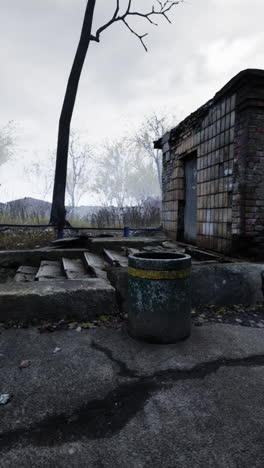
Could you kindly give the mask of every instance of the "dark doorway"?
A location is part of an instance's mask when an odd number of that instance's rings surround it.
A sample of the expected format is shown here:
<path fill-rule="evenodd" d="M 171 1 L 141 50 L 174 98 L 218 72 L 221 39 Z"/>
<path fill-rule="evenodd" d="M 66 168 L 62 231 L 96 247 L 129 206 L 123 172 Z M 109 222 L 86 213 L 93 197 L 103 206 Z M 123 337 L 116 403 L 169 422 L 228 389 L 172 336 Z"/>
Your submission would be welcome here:
<path fill-rule="evenodd" d="M 184 220 L 184 238 L 186 242 L 196 243 L 197 233 L 197 153 L 192 154 L 184 159 L 185 165 L 185 197 Z"/>

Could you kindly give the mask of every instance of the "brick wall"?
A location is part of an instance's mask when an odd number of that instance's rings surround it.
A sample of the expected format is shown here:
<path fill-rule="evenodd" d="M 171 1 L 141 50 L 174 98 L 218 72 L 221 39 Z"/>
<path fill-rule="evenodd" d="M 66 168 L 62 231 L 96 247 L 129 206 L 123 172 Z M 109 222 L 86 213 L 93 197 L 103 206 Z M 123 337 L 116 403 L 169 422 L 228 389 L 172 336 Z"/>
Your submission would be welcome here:
<path fill-rule="evenodd" d="M 184 179 L 184 157 L 194 152 L 197 154 L 197 245 L 206 248 L 226 253 L 231 252 L 232 242 L 232 202 L 233 180 L 235 117 L 235 109 L 236 95 L 232 94 L 221 99 L 217 102 L 209 102 L 179 125 L 163 143 L 163 226 L 170 238 L 177 239 L 183 239 L 183 211 L 185 194 Z"/>
<path fill-rule="evenodd" d="M 197 245 L 206 248 L 228 254 L 242 253 L 253 254 L 261 259 L 264 259 L 264 70 L 245 70 L 232 79 L 214 98 L 188 117 L 158 142 L 163 150 L 163 224 L 165 232 L 173 239 L 184 240 L 184 220 L 185 186 L 184 162 L 186 156 L 196 154 L 197 158 Z"/>

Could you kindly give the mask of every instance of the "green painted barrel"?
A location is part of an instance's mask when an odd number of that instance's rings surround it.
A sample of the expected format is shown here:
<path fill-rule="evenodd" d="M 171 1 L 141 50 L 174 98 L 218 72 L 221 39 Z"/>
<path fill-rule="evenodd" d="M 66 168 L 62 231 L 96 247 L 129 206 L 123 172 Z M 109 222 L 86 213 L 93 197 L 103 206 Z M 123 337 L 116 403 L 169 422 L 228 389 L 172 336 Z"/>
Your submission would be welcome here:
<path fill-rule="evenodd" d="M 154 343 L 173 343 L 188 337 L 191 332 L 191 257 L 185 254 L 148 252 L 128 256 L 128 330 L 131 336 L 135 338 Z"/>

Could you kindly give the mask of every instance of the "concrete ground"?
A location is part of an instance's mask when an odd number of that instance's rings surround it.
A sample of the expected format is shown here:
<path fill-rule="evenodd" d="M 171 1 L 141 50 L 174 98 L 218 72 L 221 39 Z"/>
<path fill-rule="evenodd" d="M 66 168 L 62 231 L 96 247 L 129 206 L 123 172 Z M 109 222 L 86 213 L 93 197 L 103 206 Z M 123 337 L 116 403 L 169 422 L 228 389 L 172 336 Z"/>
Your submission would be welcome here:
<path fill-rule="evenodd" d="M 0 336 L 0 393 L 12 393 L 12 400 L 6 405 L 0 405 L 0 468 L 48 467 L 131 468 L 219 468 L 255 468 L 264 466 L 264 330 L 260 329 L 218 324 L 206 324 L 201 327 L 193 327 L 192 337 L 175 345 L 151 345 L 135 341 L 128 336 L 124 327 L 118 330 L 99 328 L 79 332 L 72 330 L 40 334 L 34 329 L 23 330 L 15 329 L 4 330 Z M 18 368 L 21 360 L 30 360 L 30 366 L 22 369 Z M 61 350 L 54 353 L 55 347 Z"/>

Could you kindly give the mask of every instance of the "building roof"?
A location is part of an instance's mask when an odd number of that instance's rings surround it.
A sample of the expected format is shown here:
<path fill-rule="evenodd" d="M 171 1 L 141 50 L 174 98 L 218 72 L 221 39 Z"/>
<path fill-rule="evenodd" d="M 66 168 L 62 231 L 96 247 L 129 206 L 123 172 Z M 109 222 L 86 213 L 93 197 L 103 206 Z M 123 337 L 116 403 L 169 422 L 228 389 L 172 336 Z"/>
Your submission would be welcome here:
<path fill-rule="evenodd" d="M 162 137 L 158 140 L 154 141 L 154 148 L 161 149 L 164 143 L 170 139 L 168 138 L 172 135 L 175 136 L 183 131 L 186 127 L 190 128 L 194 128 L 208 112 L 210 108 L 219 100 L 224 96 L 230 94 L 235 90 L 246 84 L 254 78 L 262 78 L 264 81 L 264 70 L 260 69 L 245 69 L 240 72 L 236 75 L 217 92 L 214 97 L 188 116 L 169 132 L 168 132 Z"/>

